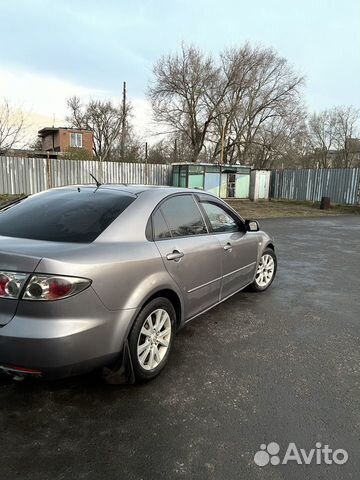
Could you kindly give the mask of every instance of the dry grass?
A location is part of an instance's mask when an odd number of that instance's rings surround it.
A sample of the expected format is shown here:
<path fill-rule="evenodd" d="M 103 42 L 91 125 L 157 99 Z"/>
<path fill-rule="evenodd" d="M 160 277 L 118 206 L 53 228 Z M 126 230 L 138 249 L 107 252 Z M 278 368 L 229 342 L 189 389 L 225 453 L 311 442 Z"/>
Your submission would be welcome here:
<path fill-rule="evenodd" d="M 6 195 L 0 194 L 0 205 L 7 203 L 20 197 L 24 195 Z"/>
<path fill-rule="evenodd" d="M 252 218 L 259 219 L 279 217 L 307 217 L 352 214 L 360 214 L 360 206 L 333 205 L 330 210 L 320 210 L 320 204 L 318 203 L 295 201 L 276 200 L 268 201 L 260 201 L 254 202 L 249 200 L 227 199 L 226 201 L 245 218 Z"/>

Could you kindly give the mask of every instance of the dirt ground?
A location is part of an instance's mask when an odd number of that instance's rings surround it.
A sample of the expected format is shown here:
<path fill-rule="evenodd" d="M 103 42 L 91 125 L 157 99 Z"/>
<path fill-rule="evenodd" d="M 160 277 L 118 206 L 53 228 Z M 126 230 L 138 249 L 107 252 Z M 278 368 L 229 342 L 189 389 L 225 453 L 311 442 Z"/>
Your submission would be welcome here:
<path fill-rule="evenodd" d="M 249 218 L 259 219 L 281 217 L 308 217 L 333 215 L 352 214 L 360 214 L 360 206 L 332 205 L 330 210 L 320 210 L 320 204 L 318 203 L 295 201 L 276 200 L 266 201 L 259 201 L 255 202 L 248 200 L 230 199 L 226 199 L 226 202 L 230 204 L 233 208 L 239 212 L 242 217 Z"/>
<path fill-rule="evenodd" d="M 7 202 L 17 198 L 17 196 L 13 195 L 5 195 L 1 194 L 0 197 L 0 205 L 4 203 L 8 203 Z"/>

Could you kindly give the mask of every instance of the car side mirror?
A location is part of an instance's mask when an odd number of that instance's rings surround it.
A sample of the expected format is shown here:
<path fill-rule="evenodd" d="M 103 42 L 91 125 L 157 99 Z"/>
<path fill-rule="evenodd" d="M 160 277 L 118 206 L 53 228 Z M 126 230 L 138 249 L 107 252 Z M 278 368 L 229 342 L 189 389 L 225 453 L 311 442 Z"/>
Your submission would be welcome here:
<path fill-rule="evenodd" d="M 255 220 L 248 220 L 250 219 L 246 220 L 245 221 L 246 230 L 250 232 L 255 232 L 260 230 L 259 223 Z"/>

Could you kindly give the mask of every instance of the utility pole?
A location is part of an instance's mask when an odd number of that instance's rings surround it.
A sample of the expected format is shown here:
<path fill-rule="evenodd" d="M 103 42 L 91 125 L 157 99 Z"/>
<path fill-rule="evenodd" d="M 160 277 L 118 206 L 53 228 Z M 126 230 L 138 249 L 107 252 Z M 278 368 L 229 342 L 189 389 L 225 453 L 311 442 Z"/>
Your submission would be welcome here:
<path fill-rule="evenodd" d="M 148 144 L 149 143 L 145 142 L 145 168 L 146 180 L 146 184 L 149 184 L 148 165 Z"/>
<path fill-rule="evenodd" d="M 225 128 L 225 124 L 222 128 L 221 137 L 221 145 L 220 160 L 220 164 L 223 164 L 224 156 L 224 146 Z"/>
<path fill-rule="evenodd" d="M 177 144 L 177 140 L 175 137 L 174 144 L 174 159 L 176 163 L 178 160 Z"/>
<path fill-rule="evenodd" d="M 122 122 L 121 141 L 120 150 L 121 160 L 124 161 L 125 150 L 126 132 L 126 94 L 127 96 L 126 87 L 126 83 L 124 80 L 123 85 L 122 106 Z"/>

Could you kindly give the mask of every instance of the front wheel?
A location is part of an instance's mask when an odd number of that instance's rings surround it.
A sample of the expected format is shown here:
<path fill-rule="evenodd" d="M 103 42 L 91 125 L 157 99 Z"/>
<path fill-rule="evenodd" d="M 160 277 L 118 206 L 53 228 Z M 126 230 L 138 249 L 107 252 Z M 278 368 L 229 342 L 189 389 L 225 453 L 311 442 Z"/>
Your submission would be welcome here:
<path fill-rule="evenodd" d="M 274 280 L 277 268 L 277 259 L 275 253 L 272 249 L 268 248 L 263 252 L 258 265 L 254 281 L 251 286 L 254 291 L 264 291 L 269 288 L 273 281 Z"/>
<path fill-rule="evenodd" d="M 174 308 L 171 302 L 166 298 L 156 298 L 147 304 L 140 313 L 135 322 L 129 337 L 129 347 L 135 375 L 136 379 L 142 381 L 150 380 L 157 376 L 164 367 L 167 361 L 175 334 L 176 316 Z"/>

